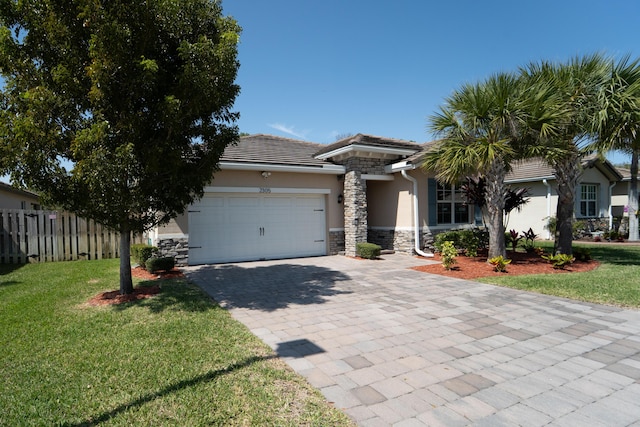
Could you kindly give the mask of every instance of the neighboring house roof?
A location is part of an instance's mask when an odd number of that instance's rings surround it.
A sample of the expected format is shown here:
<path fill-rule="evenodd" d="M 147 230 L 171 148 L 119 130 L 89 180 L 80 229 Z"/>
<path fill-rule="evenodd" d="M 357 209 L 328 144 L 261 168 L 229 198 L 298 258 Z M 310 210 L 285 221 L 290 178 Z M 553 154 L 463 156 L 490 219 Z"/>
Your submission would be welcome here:
<path fill-rule="evenodd" d="M 12 186 L 8 184 L 1 182 L 0 183 L 0 191 L 5 191 L 16 194 L 26 197 L 37 199 L 40 197 L 37 193 L 27 190 L 20 189 Z"/>
<path fill-rule="evenodd" d="M 630 169 L 626 168 L 618 167 L 616 167 L 616 169 L 621 176 L 623 181 L 630 181 L 631 179 L 631 174 Z"/>
<path fill-rule="evenodd" d="M 506 183 L 525 182 L 534 180 L 551 179 L 555 179 L 553 168 L 541 158 L 535 158 L 516 162 L 512 165 L 512 169 L 505 179 Z M 589 155 L 582 158 L 582 164 L 583 168 L 590 168 L 594 167 L 598 170 L 611 181 L 617 181 L 622 180 L 622 176 L 619 172 L 608 160 L 604 160 L 596 155 Z"/>
<path fill-rule="evenodd" d="M 549 179 L 554 179 L 553 168 L 541 158 L 536 158 L 519 161 L 512 164 L 512 169 L 505 178 L 505 182 L 525 182 L 534 180 Z"/>

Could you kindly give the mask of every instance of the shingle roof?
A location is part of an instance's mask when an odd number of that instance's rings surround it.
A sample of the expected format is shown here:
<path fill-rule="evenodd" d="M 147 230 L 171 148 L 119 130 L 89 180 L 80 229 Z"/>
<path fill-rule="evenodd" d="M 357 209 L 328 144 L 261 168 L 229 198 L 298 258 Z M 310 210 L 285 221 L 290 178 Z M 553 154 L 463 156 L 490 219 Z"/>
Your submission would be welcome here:
<path fill-rule="evenodd" d="M 526 160 L 518 161 L 512 164 L 512 171 L 505 176 L 505 181 L 509 182 L 512 181 L 527 181 L 537 179 L 550 178 L 554 178 L 553 168 L 541 158 L 535 158 Z"/>
<path fill-rule="evenodd" d="M 356 134 L 358 135 L 348 137 L 329 145 L 324 146 L 314 154 L 317 156 L 345 147 L 352 145 L 360 145 L 377 147 L 398 148 L 404 148 L 414 150 L 420 150 L 421 146 L 414 142 L 404 140 L 382 137 L 363 134 Z"/>
<path fill-rule="evenodd" d="M 237 144 L 227 147 L 219 160 L 223 162 L 258 163 L 303 166 L 314 166 L 321 167 L 330 163 L 314 158 L 314 153 L 318 151 L 322 146 L 321 144 L 312 143 L 269 135 L 261 134 L 246 136 L 240 138 Z"/>
<path fill-rule="evenodd" d="M 554 178 L 554 173 L 553 168 L 546 163 L 542 158 L 535 158 L 533 159 L 522 160 L 512 164 L 512 171 L 505 177 L 505 182 L 525 181 L 548 178 Z M 582 166 L 586 168 L 595 167 L 611 180 L 617 180 L 622 179 L 621 173 L 606 160 L 602 160 L 596 155 L 589 155 L 582 158 Z"/>
<path fill-rule="evenodd" d="M 0 189 L 29 197 L 33 197 L 38 198 L 40 197 L 39 194 L 29 190 L 20 189 L 9 184 L 2 182 L 0 182 Z"/>
<path fill-rule="evenodd" d="M 616 169 L 622 176 L 624 178 L 622 179 L 626 181 L 631 179 L 631 172 L 629 168 L 616 167 Z"/>

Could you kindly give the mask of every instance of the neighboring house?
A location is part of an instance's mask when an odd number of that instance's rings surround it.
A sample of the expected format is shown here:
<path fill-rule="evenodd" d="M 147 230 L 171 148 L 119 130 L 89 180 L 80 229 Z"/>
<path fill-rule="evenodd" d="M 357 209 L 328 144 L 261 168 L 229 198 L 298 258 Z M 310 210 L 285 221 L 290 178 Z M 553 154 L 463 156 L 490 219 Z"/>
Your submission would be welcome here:
<path fill-rule="evenodd" d="M 628 198 L 631 176 L 630 170 L 626 168 L 616 168 L 622 177 L 622 181 L 617 183 L 612 190 L 613 197 L 612 198 L 612 208 L 613 216 L 618 217 L 628 216 L 631 212 L 628 212 Z M 640 190 L 639 195 L 640 197 Z"/>
<path fill-rule="evenodd" d="M 152 233 L 153 242 L 165 253 L 175 256 L 178 263 L 191 265 L 336 254 L 356 255 L 356 243 L 367 241 L 378 244 L 383 248 L 410 253 L 422 253 L 437 233 L 453 228 L 481 225 L 480 212 L 465 203 L 459 187 L 441 184 L 420 169 L 422 153 L 426 146 L 407 141 L 360 134 L 326 145 L 260 134 L 242 137 L 236 145 L 228 146 L 220 160 L 220 171 L 216 172 L 202 199 L 192 204 L 184 214 Z M 554 215 L 557 197 L 553 188 L 554 181 L 552 171 L 541 162 L 518 165 L 509 177 L 509 183 L 533 189 L 531 201 L 519 214 L 513 213 L 508 226 L 520 230 L 533 229 L 542 236 L 547 217 Z M 577 212 L 586 217 L 608 216 L 610 184 L 622 178 L 609 163 L 593 159 L 586 161 L 581 187 L 583 196 L 577 203 Z"/>
<path fill-rule="evenodd" d="M 551 167 L 540 159 L 531 159 L 514 164 L 511 171 L 506 178 L 506 183 L 513 188 L 522 187 L 527 188 L 530 193 L 530 201 L 519 211 L 512 211 L 505 226 L 508 230 L 513 229 L 520 232 L 526 231 L 530 228 L 541 238 L 548 239 L 552 238 L 546 226 L 550 217 L 556 217 L 557 202 L 558 198 L 556 188 L 557 184 Z M 574 210 L 576 219 L 600 223 L 605 222 L 608 228 L 613 227 L 613 218 L 618 214 L 616 209 L 612 212 L 612 199 L 617 204 L 619 199 L 614 190 L 623 177 L 609 161 L 600 159 L 594 155 L 583 158 L 582 164 L 583 171 L 576 189 Z"/>
<path fill-rule="evenodd" d="M 30 191 L 22 190 L 0 181 L 0 209 L 40 209 L 40 204 L 39 197 L 37 194 Z"/>

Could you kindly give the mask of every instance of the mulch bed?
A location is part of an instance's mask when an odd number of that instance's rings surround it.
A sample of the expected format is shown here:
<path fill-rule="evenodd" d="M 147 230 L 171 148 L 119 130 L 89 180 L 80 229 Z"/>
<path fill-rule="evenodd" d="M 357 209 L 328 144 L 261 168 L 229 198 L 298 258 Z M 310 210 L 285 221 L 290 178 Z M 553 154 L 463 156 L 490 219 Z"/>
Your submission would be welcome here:
<path fill-rule="evenodd" d="M 456 263 L 451 270 L 445 270 L 441 264 L 434 264 L 412 267 L 414 270 L 451 277 L 465 279 L 474 279 L 482 277 L 495 276 L 503 276 L 507 275 L 511 276 L 533 274 L 561 274 L 590 271 L 596 268 L 601 264 L 598 261 L 592 260 L 584 262 L 580 261 L 576 261 L 564 269 L 554 269 L 550 263 L 535 253 L 524 253 L 507 251 L 507 258 L 513 261 L 506 267 L 507 273 L 498 272 L 494 271 L 494 267 L 487 263 L 487 254 L 476 257 L 467 257 L 463 255 L 456 257 Z M 440 255 L 436 254 L 431 260 L 441 261 Z"/>
<path fill-rule="evenodd" d="M 119 304 L 149 298 L 159 293 L 161 289 L 159 285 L 153 285 L 151 286 L 141 286 L 135 287 L 132 294 L 121 295 L 119 290 L 109 291 L 103 292 L 91 298 L 87 303 L 92 306 L 116 305 Z M 184 277 L 183 273 L 177 269 L 166 272 L 161 272 L 157 274 L 152 274 L 138 266 L 132 269 L 132 276 L 138 278 L 148 281 L 152 281 L 160 279 L 168 279 Z"/>

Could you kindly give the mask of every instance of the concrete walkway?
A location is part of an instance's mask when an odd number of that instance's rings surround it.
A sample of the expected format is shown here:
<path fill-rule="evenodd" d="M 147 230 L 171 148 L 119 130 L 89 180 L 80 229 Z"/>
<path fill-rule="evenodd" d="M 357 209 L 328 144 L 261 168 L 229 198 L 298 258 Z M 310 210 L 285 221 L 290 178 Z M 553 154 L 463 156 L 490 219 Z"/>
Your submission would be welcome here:
<path fill-rule="evenodd" d="M 361 426 L 447 426 L 470 425 L 503 426 L 640 426 L 640 311 L 584 303 L 417 272 L 407 268 L 429 262 L 405 255 L 383 255 L 384 260 L 366 261 L 336 256 L 186 268 L 187 275 L 286 360 L 288 364 Z"/>

